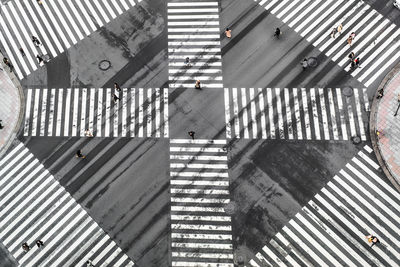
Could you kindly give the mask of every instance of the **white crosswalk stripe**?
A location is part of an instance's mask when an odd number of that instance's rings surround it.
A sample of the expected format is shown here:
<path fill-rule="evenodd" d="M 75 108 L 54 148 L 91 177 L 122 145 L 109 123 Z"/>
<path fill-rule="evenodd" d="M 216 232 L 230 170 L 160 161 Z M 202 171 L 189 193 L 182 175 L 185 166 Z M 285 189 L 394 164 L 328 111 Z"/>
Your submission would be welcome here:
<path fill-rule="evenodd" d="M 118 266 L 134 266 L 132 262 L 117 245 L 44 167 L 23 144 L 19 142 L 0 162 L 0 192 L 2 209 L 0 213 L 0 238 L 5 246 L 21 266 L 81 266 L 90 258 L 96 266 L 116 266 L 112 263 L 124 259 Z M 114 253 L 105 255 L 105 246 L 99 245 L 102 239 Z M 25 241 L 31 248 L 28 252 L 24 252 L 21 246 Z M 44 248 L 37 248 L 35 242 L 39 239 L 44 242 Z"/>
<path fill-rule="evenodd" d="M 202 88 L 223 88 L 222 75 L 222 66 L 220 42 L 219 15 L 219 11 L 218 2 L 208 2 L 168 1 L 168 45 L 169 67 L 169 88 L 194 88 L 196 81 L 199 80 Z M 185 64 L 186 58 L 189 58 L 189 63 Z"/>
<path fill-rule="evenodd" d="M 367 87 L 369 86 L 386 71 L 390 70 L 399 60 L 400 51 L 398 49 L 400 42 L 397 37 L 400 33 L 400 29 L 376 11 L 364 1 L 350 0 L 300 0 L 286 1 L 266 0 L 268 1 L 253 0 L 285 23 L 323 53 Z M 352 69 L 348 56 L 350 52 L 354 52 L 356 57 L 360 57 L 361 61 L 361 68 Z M 341 23 L 343 27 L 342 32 L 336 34 L 335 38 L 331 37 L 332 28 L 337 28 Z M 347 39 L 352 32 L 355 32 L 356 36 L 350 47 L 347 43 Z"/>
<path fill-rule="evenodd" d="M 14 0 L 0 6 L 0 43 L 14 67 L 17 76 L 22 79 L 40 67 L 36 55 L 44 56 L 46 60 L 55 57 L 69 48 L 104 25 L 103 20 L 107 23 L 111 21 L 104 10 L 107 10 L 111 15 L 111 19 L 115 19 L 120 14 L 121 14 L 137 4 L 132 0 L 128 3 L 124 0 L 111 2 L 104 0 L 94 1 L 96 8 L 93 7 L 90 1 L 76 0 L 57 1 L 42 0 L 40 5 L 37 1 L 27 0 Z M 32 35 L 40 39 L 41 45 L 37 47 L 32 43 Z M 19 49 L 23 49 L 24 55 Z M 137 3 L 142 0 L 136 0 Z"/>
<path fill-rule="evenodd" d="M 171 240 L 172 266 L 222 266 L 233 267 L 233 254 L 232 239 L 231 216 L 226 212 L 230 202 L 229 191 L 229 181 L 227 161 L 227 153 L 224 148 L 227 140 L 202 140 L 170 139 L 171 212 Z"/>
<path fill-rule="evenodd" d="M 168 89 L 151 88 L 147 89 L 139 88 L 123 88 L 121 92 L 114 92 L 120 99 L 115 102 L 112 97 L 114 89 L 77 88 L 57 89 L 28 89 L 26 96 L 26 107 L 24 127 L 24 136 L 77 136 L 84 137 L 87 129 L 96 137 L 146 137 L 165 138 L 169 136 L 168 129 Z"/>
<path fill-rule="evenodd" d="M 372 149 L 366 146 L 359 152 L 320 192 L 277 234 L 262 249 L 247 265 L 252 266 L 267 266 L 274 265 L 285 266 L 289 264 L 293 266 L 331 266 L 400 266 L 400 246 L 396 241 L 400 236 L 400 194 L 381 178 L 383 176 L 378 172 L 379 167 L 371 155 Z M 377 236 L 381 242 L 370 249 L 366 236 L 371 234 Z"/>
<path fill-rule="evenodd" d="M 353 88 L 349 96 L 345 96 L 340 88 L 306 88 L 224 88 L 226 133 L 227 138 L 246 138 L 311 140 L 348 140 L 353 137 L 358 136 L 363 141 L 367 140 L 366 129 L 369 108 L 368 97 L 364 89 Z"/>

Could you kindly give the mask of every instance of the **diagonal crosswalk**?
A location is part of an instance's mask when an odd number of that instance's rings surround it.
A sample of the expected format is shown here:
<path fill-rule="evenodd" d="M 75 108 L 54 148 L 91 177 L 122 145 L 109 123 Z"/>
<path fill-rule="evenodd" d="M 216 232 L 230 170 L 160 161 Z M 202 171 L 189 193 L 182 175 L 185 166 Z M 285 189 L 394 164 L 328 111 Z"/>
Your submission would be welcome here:
<path fill-rule="evenodd" d="M 311 201 L 277 234 L 271 240 L 249 263 L 248 266 L 386 266 L 400 266 L 400 245 L 395 241 L 400 239 L 400 194 L 390 185 L 382 179 L 379 170 L 379 166 L 371 154 L 373 150 L 366 145 L 363 150 L 358 153 Z M 381 243 L 370 248 L 365 236 L 372 234 L 377 236 Z"/>
<path fill-rule="evenodd" d="M 23 144 L 20 143 L 0 161 L 0 193 L 1 197 L 0 204 L 2 208 L 0 212 L 0 238 L 5 246 L 21 266 L 84 266 L 87 260 L 91 260 L 97 266 L 133 266 L 133 263 L 107 234 L 99 226 L 44 167 Z M 28 252 L 24 252 L 21 246 L 25 241 L 31 248 Z M 44 247 L 38 248 L 34 242 L 39 239 L 44 242 Z"/>
<path fill-rule="evenodd" d="M 167 138 L 169 133 L 168 122 L 168 89 L 152 88 L 124 88 L 119 92 L 109 88 L 89 89 L 69 88 L 65 89 L 28 89 L 26 96 L 26 106 L 24 126 L 24 136 L 85 136 L 85 131 L 89 130 L 95 137 L 144 137 Z M 113 94 L 117 96 L 119 100 L 114 101 Z"/>
<path fill-rule="evenodd" d="M 366 111 L 369 111 L 369 103 L 365 88 L 361 89 L 354 88 L 350 96 L 345 96 L 340 88 L 240 88 L 225 88 L 225 113 L 227 138 L 295 139 L 300 140 L 349 140 L 355 136 L 359 136 L 363 141 L 367 140 L 366 131 L 368 117 Z"/>
<path fill-rule="evenodd" d="M 266 0 L 253 0 L 285 23 L 290 28 L 298 33 L 314 46 L 329 57 L 352 76 L 367 87 L 371 85 L 374 81 L 398 62 L 400 55 L 399 47 L 400 43 L 398 37 L 400 33 L 400 29 L 394 24 L 380 14 L 364 1 L 352 0 L 341 0 L 335 1 L 327 0 L 298 0 L 288 1 Z M 352 70 L 348 55 L 352 52 L 361 59 L 361 68 Z M 332 28 L 337 28 L 341 23 L 343 27 L 342 32 L 336 34 L 335 38 L 331 37 Z M 355 32 L 356 36 L 351 45 L 348 45 L 347 39 L 352 32 Z"/>
<path fill-rule="evenodd" d="M 227 140 L 200 140 L 170 139 L 171 212 L 171 240 L 172 266 L 190 267 L 188 266 L 233 267 L 233 254 L 232 239 L 231 216 L 226 212 L 230 202 L 229 189 L 229 181 L 227 159 L 227 153 L 224 148 Z"/>
<path fill-rule="evenodd" d="M 37 55 L 52 58 L 63 52 L 110 21 L 140 2 L 142 0 L 114 0 L 110 1 L 102 0 L 91 1 L 75 0 L 42 0 L 40 5 L 36 0 L 14 0 L 0 6 L 0 43 L 14 67 L 17 76 L 22 79 L 37 69 L 41 66 L 36 58 Z M 37 37 L 41 44 L 37 46 L 32 42 L 32 36 Z"/>
<path fill-rule="evenodd" d="M 192 1 L 168 1 L 168 47 L 169 69 L 169 88 L 194 88 L 196 81 L 199 80 L 202 88 L 222 88 L 222 66 L 220 42 L 219 15 L 219 9 L 218 2 Z M 189 63 L 184 62 L 189 57 Z"/>

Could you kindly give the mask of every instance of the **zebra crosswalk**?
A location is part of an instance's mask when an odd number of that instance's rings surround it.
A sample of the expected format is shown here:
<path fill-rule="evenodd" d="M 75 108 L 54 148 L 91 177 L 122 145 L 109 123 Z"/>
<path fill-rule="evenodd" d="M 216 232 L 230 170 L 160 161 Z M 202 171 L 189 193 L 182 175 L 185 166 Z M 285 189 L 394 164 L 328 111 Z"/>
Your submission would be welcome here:
<path fill-rule="evenodd" d="M 340 88 L 264 88 L 224 88 L 226 131 L 227 138 L 245 138 L 315 140 L 347 140 L 358 135 L 364 142 L 366 139 L 367 115 L 365 111 L 369 111 L 369 103 L 365 88 L 361 89 L 354 88 L 350 96 L 345 96 Z"/>
<path fill-rule="evenodd" d="M 23 144 L 20 143 L 0 161 L 0 204 L 2 208 L 0 212 L 0 238 L 5 246 L 21 266 L 85 266 L 87 260 L 91 260 L 97 266 L 133 266 L 134 264 L 115 243 L 44 167 Z M 36 248 L 35 242 L 38 238 L 44 242 L 43 248 Z M 21 246 L 25 241 L 31 248 L 28 252 L 24 252 Z"/>
<path fill-rule="evenodd" d="M 184 1 L 168 1 L 168 47 L 169 69 L 169 88 L 194 88 L 196 81 L 199 80 L 202 88 L 223 88 L 222 77 L 222 64 L 220 42 L 219 17 L 219 9 L 218 2 L 190 1 L 182 0 Z M 190 62 L 185 62 L 187 57 Z"/>
<path fill-rule="evenodd" d="M 257 267 L 262 266 L 400 266 L 400 245 L 395 241 L 400 239 L 400 194 L 384 180 L 378 170 L 379 166 L 371 154 L 372 148 L 365 146 L 331 181 L 311 200 L 302 209 L 280 232 L 275 235 L 249 263 L 249 266 Z M 366 236 L 375 235 L 381 242 L 370 249 Z"/>
<path fill-rule="evenodd" d="M 346 71 L 367 87 L 371 85 L 375 80 L 391 68 L 398 60 L 400 56 L 400 42 L 398 37 L 400 33 L 400 29 L 394 24 L 380 14 L 364 1 L 352 0 L 341 0 L 335 1 L 327 0 L 297 0 L 289 1 L 267 0 L 253 0 L 285 23 L 290 28 L 298 33 L 314 46 L 324 53 Z M 351 52 L 355 53 L 356 57 L 360 57 L 362 67 L 352 70 L 348 56 Z M 336 34 L 335 38 L 331 37 L 332 29 L 340 25 L 344 26 L 342 32 Z M 347 39 L 353 31 L 356 35 L 350 47 L 347 43 Z"/>
<path fill-rule="evenodd" d="M 78 42 L 135 5 L 142 0 L 114 0 L 110 1 L 106 0 L 87 1 L 79 0 L 42 0 L 40 5 L 36 0 L 14 0 L 0 6 L 0 43 L 14 67 L 17 76 L 22 79 L 40 67 L 40 65 L 36 58 L 37 55 L 46 55 L 52 58 L 65 51 Z M 41 44 L 38 46 L 33 43 L 32 36 L 37 37 Z"/>
<path fill-rule="evenodd" d="M 26 106 L 24 126 L 24 136 L 85 136 L 85 131 L 89 130 L 95 137 L 144 137 L 167 138 L 169 134 L 168 121 L 168 89 L 153 88 L 123 88 L 120 93 L 110 88 L 88 89 L 68 88 L 66 89 L 28 89 L 26 96 Z M 115 102 L 111 97 L 114 92 L 120 99 Z"/>
<path fill-rule="evenodd" d="M 229 190 L 229 181 L 227 159 L 227 153 L 224 148 L 227 140 L 200 140 L 170 139 L 171 210 L 171 240 L 172 266 L 190 267 L 188 266 L 233 267 L 233 255 L 232 238 L 231 217 L 227 212 L 230 203 Z"/>

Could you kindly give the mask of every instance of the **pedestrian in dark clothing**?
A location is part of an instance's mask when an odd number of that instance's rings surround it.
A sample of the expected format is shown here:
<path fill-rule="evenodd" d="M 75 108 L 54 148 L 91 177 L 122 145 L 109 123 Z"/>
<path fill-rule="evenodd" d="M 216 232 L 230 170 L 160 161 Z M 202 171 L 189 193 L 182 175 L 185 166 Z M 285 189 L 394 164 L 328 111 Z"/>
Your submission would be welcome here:
<path fill-rule="evenodd" d="M 42 246 L 44 246 L 44 243 L 40 240 L 36 240 L 36 244 L 38 247 L 39 248 Z"/>
<path fill-rule="evenodd" d="M 333 38 L 335 38 L 335 34 L 337 33 L 337 27 L 335 27 L 332 29 L 331 36 Z"/>
<path fill-rule="evenodd" d="M 114 85 L 115 91 L 116 89 L 119 93 L 121 90 L 121 89 L 119 85 L 117 85 L 119 84 L 115 82 Z"/>
<path fill-rule="evenodd" d="M 200 80 L 197 80 L 195 84 L 195 89 L 201 89 L 201 85 Z"/>
<path fill-rule="evenodd" d="M 28 245 L 25 241 L 22 245 L 23 250 L 26 252 L 28 252 L 30 249 L 29 245 Z"/>
<path fill-rule="evenodd" d="M 121 99 L 114 93 L 113 93 L 113 97 L 114 103 L 116 103 L 118 102 L 116 101 Z"/>
<path fill-rule="evenodd" d="M 365 237 L 367 238 L 369 243 L 372 243 L 370 247 L 371 248 L 375 245 L 381 242 L 379 240 L 376 236 L 370 235 Z"/>
<path fill-rule="evenodd" d="M 88 260 L 86 263 L 87 267 L 94 267 L 94 266 L 91 260 Z"/>
<path fill-rule="evenodd" d="M 189 57 L 186 57 L 185 61 L 185 65 L 188 67 L 192 66 L 191 65 Z"/>
<path fill-rule="evenodd" d="M 351 52 L 348 56 L 348 58 L 352 61 L 355 55 L 354 52 Z"/>
<path fill-rule="evenodd" d="M 0 120 L 0 129 L 3 129 L 4 127 L 3 123 L 2 125 L 2 120 Z"/>
<path fill-rule="evenodd" d="M 84 158 L 87 157 L 83 155 L 81 151 L 82 150 L 78 150 L 76 153 L 76 157 L 80 158 Z"/>
<path fill-rule="evenodd" d="M 301 63 L 304 71 L 305 70 L 306 70 L 308 66 L 308 62 L 307 58 L 304 58 L 302 62 Z"/>
<path fill-rule="evenodd" d="M 278 28 L 276 28 L 274 35 L 275 38 L 276 36 L 279 40 L 280 33 L 281 35 L 281 30 Z"/>
<path fill-rule="evenodd" d="M 193 131 L 189 131 L 188 134 L 191 138 L 192 136 L 193 141 L 194 139 L 195 132 Z"/>
<path fill-rule="evenodd" d="M 36 57 L 38 60 L 39 64 L 42 64 L 44 62 L 43 58 L 39 55 L 36 56 Z"/>
<path fill-rule="evenodd" d="M 383 91 L 384 93 L 383 89 L 380 89 L 378 90 L 377 99 L 379 99 L 383 97 Z"/>
<path fill-rule="evenodd" d="M 37 37 L 33 36 L 32 35 L 32 39 L 33 43 L 37 46 L 40 46 L 41 44 L 41 43 Z"/>
<path fill-rule="evenodd" d="M 9 60 L 7 60 L 9 59 L 5 57 L 4 56 L 3 61 L 10 69 L 10 72 L 14 71 L 13 70 L 13 66 Z"/>
<path fill-rule="evenodd" d="M 360 63 L 360 58 L 358 57 L 354 60 L 355 62 L 356 67 L 359 67 Z"/>
<path fill-rule="evenodd" d="M 20 53 L 21 51 L 22 56 L 25 56 L 26 55 L 23 49 L 24 48 L 19 48 Z"/>

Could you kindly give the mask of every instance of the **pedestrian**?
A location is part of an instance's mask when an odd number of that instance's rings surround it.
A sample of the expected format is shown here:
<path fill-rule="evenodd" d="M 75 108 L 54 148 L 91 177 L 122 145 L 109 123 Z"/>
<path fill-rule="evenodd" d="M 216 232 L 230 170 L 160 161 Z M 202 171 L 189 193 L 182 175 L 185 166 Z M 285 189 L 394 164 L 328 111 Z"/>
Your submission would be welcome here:
<path fill-rule="evenodd" d="M 352 38 L 350 35 L 347 40 L 347 42 L 351 47 L 353 39 Z"/>
<path fill-rule="evenodd" d="M 36 240 L 36 244 L 38 247 L 39 248 L 42 246 L 44 246 L 44 244 L 41 240 L 37 239 L 39 240 Z"/>
<path fill-rule="evenodd" d="M 115 90 L 119 92 L 121 91 L 121 89 L 118 83 L 115 82 L 114 85 Z"/>
<path fill-rule="evenodd" d="M 277 37 L 279 40 L 279 36 L 281 35 L 281 30 L 278 28 L 277 27 L 274 33 L 274 37 Z"/>
<path fill-rule="evenodd" d="M 226 36 L 227 38 L 231 38 L 231 29 L 230 29 L 227 27 L 225 31 Z"/>
<path fill-rule="evenodd" d="M 201 85 L 200 80 L 197 80 L 195 84 L 195 89 L 201 89 Z"/>
<path fill-rule="evenodd" d="M 24 242 L 22 245 L 23 250 L 26 252 L 28 252 L 30 249 L 29 244 L 28 246 L 27 242 Z"/>
<path fill-rule="evenodd" d="M 353 40 L 354 40 L 356 36 L 355 32 L 352 32 L 351 35 L 350 35 Z"/>
<path fill-rule="evenodd" d="M 4 127 L 3 123 L 2 125 L 2 120 L 0 120 L 0 129 L 3 129 Z"/>
<path fill-rule="evenodd" d="M 194 139 L 195 132 L 193 131 L 189 131 L 188 134 L 192 139 L 193 141 Z"/>
<path fill-rule="evenodd" d="M 86 129 L 84 133 L 86 137 L 93 137 L 93 135 L 89 129 Z"/>
<path fill-rule="evenodd" d="M 82 150 L 78 150 L 76 153 L 76 157 L 81 158 L 85 159 L 83 158 L 87 157 L 83 155 L 81 151 Z"/>
<path fill-rule="evenodd" d="M 342 24 L 341 24 L 337 27 L 337 31 L 340 35 L 343 28 Z"/>
<path fill-rule="evenodd" d="M 301 61 L 302 68 L 303 66 L 303 71 L 307 69 L 308 65 L 308 61 L 307 58 L 304 58 L 302 62 Z"/>
<path fill-rule="evenodd" d="M 378 90 L 377 99 L 379 99 L 383 97 L 383 92 L 384 94 L 383 88 Z"/>
<path fill-rule="evenodd" d="M 367 238 L 369 243 L 372 243 L 370 247 L 371 248 L 376 244 L 380 243 L 379 239 L 375 236 L 371 235 L 369 235 L 365 237 Z"/>
<path fill-rule="evenodd" d="M 185 65 L 188 67 L 190 67 L 191 66 L 190 59 L 189 57 L 186 57 L 185 61 Z"/>
<path fill-rule="evenodd" d="M 354 68 L 358 68 L 360 64 L 360 59 L 358 56 L 354 61 Z"/>
<path fill-rule="evenodd" d="M 335 38 L 335 34 L 337 33 L 337 29 L 335 26 L 332 30 L 331 35 L 330 34 L 331 38 Z"/>
<path fill-rule="evenodd" d="M 36 57 L 38 60 L 39 64 L 42 64 L 44 62 L 43 58 L 39 55 L 36 56 Z"/>
<path fill-rule="evenodd" d="M 376 131 L 376 135 L 378 139 L 381 137 L 382 133 L 381 131 L 377 130 Z"/>
<path fill-rule="evenodd" d="M 119 100 L 121 99 L 114 93 L 113 92 L 113 97 L 114 103 L 118 103 L 116 102 Z"/>
<path fill-rule="evenodd" d="M 32 35 L 32 39 L 33 43 L 37 46 L 40 46 L 41 44 L 41 43 L 37 37 L 33 36 Z"/>
<path fill-rule="evenodd" d="M 9 59 L 5 57 L 4 56 L 3 61 L 10 69 L 10 72 L 14 71 L 13 70 L 13 66 L 9 60 L 7 60 Z"/>
<path fill-rule="evenodd" d="M 351 60 L 349 61 L 353 61 L 354 56 L 355 56 L 354 52 L 351 52 L 348 56 L 348 58 Z"/>
<path fill-rule="evenodd" d="M 88 267 L 94 267 L 94 266 L 91 260 L 89 260 L 86 262 L 87 266 Z"/>
<path fill-rule="evenodd" d="M 25 56 L 26 55 L 23 49 L 24 48 L 19 48 L 20 53 L 21 51 L 22 56 Z"/>
<path fill-rule="evenodd" d="M 37 0 L 37 2 L 40 6 L 42 3 L 42 1 L 41 0 Z"/>

